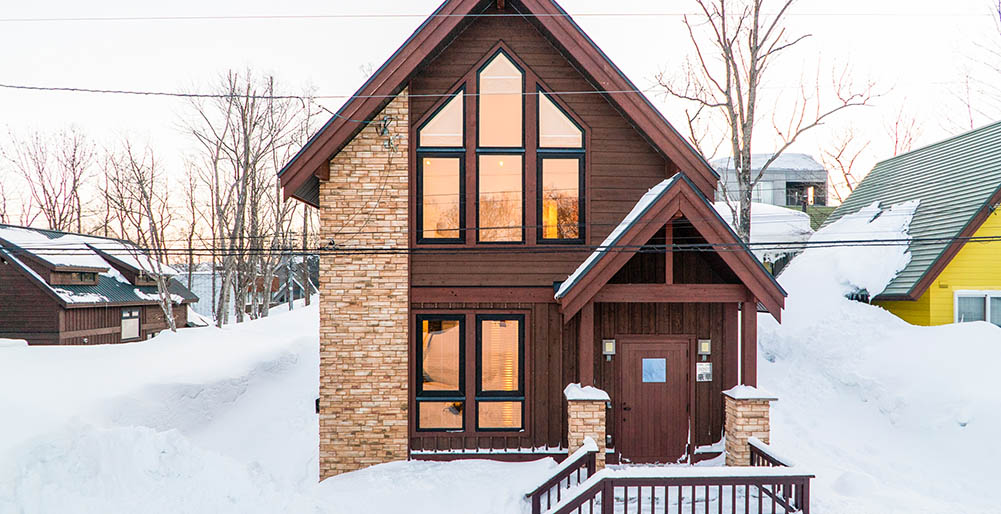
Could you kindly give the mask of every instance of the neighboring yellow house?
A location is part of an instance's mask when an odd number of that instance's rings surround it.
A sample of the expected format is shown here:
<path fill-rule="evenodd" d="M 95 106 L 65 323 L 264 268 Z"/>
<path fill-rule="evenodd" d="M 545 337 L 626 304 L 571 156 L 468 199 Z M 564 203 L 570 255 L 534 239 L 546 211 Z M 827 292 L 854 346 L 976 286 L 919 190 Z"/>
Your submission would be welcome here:
<path fill-rule="evenodd" d="M 911 200 L 921 201 L 909 229 L 912 240 L 910 244 L 911 262 L 872 302 L 917 325 L 941 325 L 955 322 L 989 321 L 1001 327 L 1001 173 L 1001 121 L 987 126 L 879 163 L 846 200 L 827 220 L 829 224 L 874 202 L 889 206 Z"/>

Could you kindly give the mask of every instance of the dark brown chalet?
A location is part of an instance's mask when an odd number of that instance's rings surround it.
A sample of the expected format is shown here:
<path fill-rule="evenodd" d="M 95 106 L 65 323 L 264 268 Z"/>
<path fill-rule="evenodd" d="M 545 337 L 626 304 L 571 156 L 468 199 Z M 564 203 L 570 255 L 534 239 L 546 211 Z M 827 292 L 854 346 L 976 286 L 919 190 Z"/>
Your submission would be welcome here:
<path fill-rule="evenodd" d="M 149 338 L 168 327 L 164 313 L 159 303 L 153 265 L 147 256 L 126 241 L 18 226 L 0 225 L 0 339 L 24 339 L 31 345 L 65 345 L 102 344 L 138 341 Z M 177 327 L 186 326 L 188 304 L 197 301 L 197 297 L 172 278 L 168 284 L 174 302 L 173 313 Z M 168 266 L 165 271 L 174 273 Z"/>
<path fill-rule="evenodd" d="M 473 455 L 509 459 L 565 454 L 573 444 L 564 389 L 570 384 L 594 385 L 610 395 L 601 416 L 609 458 L 640 462 L 674 462 L 720 440 L 724 429 L 724 391 L 739 384 L 756 385 L 756 314 L 760 307 L 779 319 L 785 293 L 711 207 L 718 176 L 556 3 L 549 0 L 451 0 L 444 3 L 279 173 L 286 194 L 320 208 L 322 231 L 332 246 L 321 257 L 320 465 L 322 477 L 401 457 L 439 459 Z"/>

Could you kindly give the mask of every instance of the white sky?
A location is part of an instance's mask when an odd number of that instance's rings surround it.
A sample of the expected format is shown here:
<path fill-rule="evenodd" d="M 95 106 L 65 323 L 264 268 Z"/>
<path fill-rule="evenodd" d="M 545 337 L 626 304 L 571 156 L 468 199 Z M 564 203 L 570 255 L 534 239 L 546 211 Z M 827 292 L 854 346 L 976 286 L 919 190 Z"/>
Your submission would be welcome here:
<path fill-rule="evenodd" d="M 349 95 L 364 81 L 363 66 L 378 67 L 423 20 L 422 16 L 395 18 L 343 18 L 268 20 L 0 22 L 0 83 L 147 90 L 203 90 L 228 68 L 273 72 L 291 91 L 311 84 L 319 95 Z M 813 37 L 789 52 L 771 72 L 770 93 L 797 94 L 801 75 L 812 76 L 819 60 L 823 69 L 849 62 L 857 79 L 871 78 L 886 93 L 873 107 L 846 112 L 802 141 L 792 150 L 815 154 L 832 132 L 852 125 L 862 137 L 873 138 L 865 168 L 891 151 L 884 127 L 905 101 L 924 128 L 918 144 L 930 143 L 962 130 L 965 115 L 957 98 L 965 68 L 981 74 L 982 45 L 1001 41 L 990 13 L 990 0 L 917 1 L 913 0 L 843 0 L 839 2 L 799 0 L 789 19 L 790 34 L 813 33 Z M 185 100 L 111 95 L 0 90 L 0 126 L 18 131 L 30 128 L 53 130 L 73 124 L 81 127 L 105 145 L 126 134 L 147 140 L 173 165 L 172 173 L 181 175 L 180 157 L 193 147 L 178 127 L 187 107 Z M 693 12 L 693 1 L 565 0 L 561 4 L 640 88 L 650 87 L 658 70 L 678 74 L 690 47 L 679 16 L 586 16 L 582 14 Z M 92 1 L 40 0 L 32 2 L 5 2 L 0 18 L 143 16 L 390 14 L 430 14 L 440 0 L 370 0 L 366 2 L 291 0 L 285 2 L 177 0 L 168 4 L 117 0 Z M 653 100 L 682 132 L 679 102 L 655 95 Z M 757 152 L 767 152 L 776 142 L 764 131 L 755 140 Z M 334 111 L 342 101 L 326 100 L 321 102 Z M 980 115 L 975 122 L 978 126 L 992 120 Z"/>

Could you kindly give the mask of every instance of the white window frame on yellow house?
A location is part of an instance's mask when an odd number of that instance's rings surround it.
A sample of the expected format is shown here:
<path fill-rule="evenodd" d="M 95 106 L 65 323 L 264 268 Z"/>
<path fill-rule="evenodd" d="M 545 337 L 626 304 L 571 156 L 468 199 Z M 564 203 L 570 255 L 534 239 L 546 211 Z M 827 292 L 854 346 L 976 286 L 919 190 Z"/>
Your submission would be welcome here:
<path fill-rule="evenodd" d="M 996 289 L 994 290 L 956 290 L 954 293 L 954 322 L 959 323 L 966 320 L 960 320 L 959 303 L 959 298 L 982 298 L 984 301 L 984 320 L 973 320 L 976 321 L 984 321 L 991 322 L 991 303 L 990 299 L 995 298 L 1001 299 L 1001 290 Z"/>

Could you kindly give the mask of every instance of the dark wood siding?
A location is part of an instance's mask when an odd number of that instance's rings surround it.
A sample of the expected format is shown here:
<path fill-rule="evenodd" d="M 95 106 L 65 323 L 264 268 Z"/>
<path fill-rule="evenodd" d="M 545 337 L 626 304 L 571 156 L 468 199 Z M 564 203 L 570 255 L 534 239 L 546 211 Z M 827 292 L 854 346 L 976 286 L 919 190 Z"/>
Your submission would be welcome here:
<path fill-rule="evenodd" d="M 665 178 L 673 167 L 599 94 L 567 94 L 559 97 L 581 120 L 587 128 L 585 233 L 590 244 L 599 244 L 624 217 L 646 190 Z M 497 44 L 500 40 L 553 91 L 593 91 L 594 87 L 527 21 L 513 17 L 477 19 L 434 60 L 416 75 L 411 83 L 411 121 L 416 124 L 435 104 L 438 98 L 425 96 L 446 93 Z M 415 254 L 411 260 L 412 283 L 416 286 L 551 286 L 554 281 L 564 280 L 591 251 L 578 246 L 579 252 L 563 244 L 557 253 L 518 253 L 479 250 L 458 254 Z M 526 220 L 533 220 L 535 209 L 534 195 L 526 194 Z M 534 164 L 531 151 L 526 154 L 527 173 L 533 174 Z M 526 114 L 534 110 L 536 99 L 526 95 Z M 529 231 L 525 247 L 536 247 L 533 235 Z M 467 98 L 467 111 L 475 111 L 475 98 Z M 475 167 L 467 161 L 467 174 L 475 173 Z M 475 224 L 467 214 L 467 227 Z"/>
<path fill-rule="evenodd" d="M 520 435 L 500 435 L 471 431 L 456 433 L 416 432 L 411 421 L 411 450 L 510 449 L 566 446 L 566 403 L 562 392 L 566 384 L 578 381 L 578 360 L 577 337 L 579 317 L 564 325 L 558 304 L 532 304 L 458 303 L 440 304 L 418 303 L 412 305 L 412 310 L 424 313 L 444 313 L 452 311 L 530 312 L 530 322 L 526 353 L 529 388 L 526 409 L 526 430 Z M 736 369 L 729 369 L 724 358 L 724 348 L 735 348 L 737 343 L 737 305 L 713 303 L 667 304 L 613 304 L 597 303 L 595 310 L 594 352 L 595 356 L 595 385 L 606 390 L 615 403 L 618 393 L 614 373 L 616 360 L 608 361 L 601 356 L 601 340 L 629 335 L 683 335 L 712 340 L 713 348 L 709 360 L 713 365 L 713 382 L 695 383 L 694 427 L 695 443 L 699 446 L 711 444 L 719 440 L 723 430 L 723 406 L 721 394 L 725 376 Z M 608 412 L 608 434 L 614 438 L 616 433 L 615 416 Z"/>
<path fill-rule="evenodd" d="M 7 261 L 0 261 L 0 338 L 26 339 L 30 344 L 55 344 L 58 340 L 58 320 L 59 304 L 21 271 L 14 263 Z"/>
<path fill-rule="evenodd" d="M 76 345 L 89 344 L 112 344 L 121 342 L 121 319 L 122 309 L 130 306 L 116 305 L 112 306 L 93 307 L 66 309 L 62 314 L 62 337 L 60 344 Z M 140 340 L 166 329 L 165 317 L 159 305 L 141 305 L 132 307 L 140 309 Z M 184 327 L 187 320 L 186 305 L 174 308 L 174 316 L 179 328 Z"/>
<path fill-rule="evenodd" d="M 606 304 L 600 303 L 595 305 L 595 339 L 596 355 L 600 357 L 600 344 L 602 339 L 615 339 L 627 335 L 686 335 L 698 339 L 712 339 L 714 348 L 708 360 L 713 365 L 713 382 L 695 383 L 695 396 L 693 432 L 696 446 L 708 445 L 720 440 L 723 428 L 722 379 L 727 372 L 723 357 L 724 340 L 731 345 L 736 345 L 736 334 L 727 330 L 727 316 L 732 317 L 730 325 L 735 327 L 737 310 L 726 308 L 725 304 L 694 303 L 684 304 Z M 596 357 L 595 380 L 596 386 L 607 391 L 614 403 L 619 396 L 618 385 L 615 379 L 615 360 L 609 361 Z M 617 431 L 617 417 L 609 412 L 607 429 L 614 442 Z"/>

